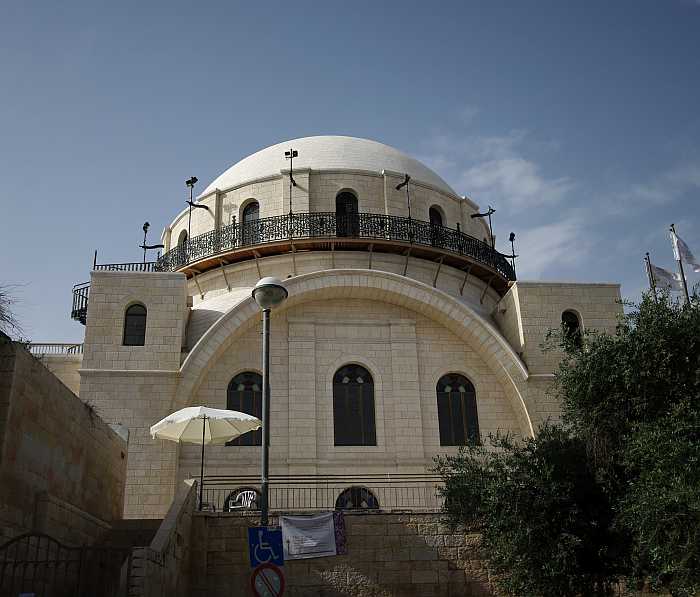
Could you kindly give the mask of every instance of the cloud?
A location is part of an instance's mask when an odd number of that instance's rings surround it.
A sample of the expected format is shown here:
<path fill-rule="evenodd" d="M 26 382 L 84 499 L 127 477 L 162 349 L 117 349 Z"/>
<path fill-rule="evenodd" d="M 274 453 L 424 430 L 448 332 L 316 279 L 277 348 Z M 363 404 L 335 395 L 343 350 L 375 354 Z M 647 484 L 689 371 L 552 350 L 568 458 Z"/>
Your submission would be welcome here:
<path fill-rule="evenodd" d="M 555 267 L 558 271 L 563 266 L 569 267 L 585 262 L 592 247 L 592 237 L 586 233 L 586 226 L 579 213 L 571 213 L 560 221 L 526 229 L 518 235 L 518 245 L 517 250 L 519 254 L 526 255 L 526 259 L 517 264 L 519 278 L 530 279 L 539 279 L 551 269 Z"/>
<path fill-rule="evenodd" d="M 521 211 L 531 207 L 561 201 L 575 186 L 574 181 L 567 177 L 550 178 L 543 174 L 541 165 L 526 155 L 525 148 L 536 145 L 525 130 L 513 130 L 503 135 L 473 135 L 457 136 L 453 134 L 436 134 L 430 139 L 428 155 L 421 157 L 427 164 L 445 175 L 458 192 L 466 194 L 479 204 L 490 204 L 515 211 Z"/>
<path fill-rule="evenodd" d="M 515 211 L 561 200 L 574 186 L 573 182 L 565 177 L 547 179 L 541 174 L 539 166 L 534 162 L 521 157 L 487 161 L 467 169 L 461 176 L 462 185 L 480 203 L 484 203 L 509 206 Z"/>
<path fill-rule="evenodd" d="M 660 206 L 674 201 L 689 191 L 700 189 L 700 161 L 696 162 L 685 162 L 677 165 L 655 176 L 646 183 L 636 183 L 617 193 L 617 200 L 627 208 L 631 204 L 649 206 Z"/>

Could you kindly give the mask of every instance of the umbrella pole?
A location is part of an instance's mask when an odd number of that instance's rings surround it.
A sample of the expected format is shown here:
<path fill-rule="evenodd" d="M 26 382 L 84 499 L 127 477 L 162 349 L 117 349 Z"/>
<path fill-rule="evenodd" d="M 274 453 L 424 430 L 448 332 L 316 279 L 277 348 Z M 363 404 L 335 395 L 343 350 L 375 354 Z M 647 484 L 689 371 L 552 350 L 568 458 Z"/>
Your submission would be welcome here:
<path fill-rule="evenodd" d="M 202 442 L 201 459 L 200 480 L 199 495 L 199 511 L 203 510 L 202 509 L 203 491 L 203 482 L 204 460 L 205 441 L 206 417 L 204 415 L 203 420 Z"/>

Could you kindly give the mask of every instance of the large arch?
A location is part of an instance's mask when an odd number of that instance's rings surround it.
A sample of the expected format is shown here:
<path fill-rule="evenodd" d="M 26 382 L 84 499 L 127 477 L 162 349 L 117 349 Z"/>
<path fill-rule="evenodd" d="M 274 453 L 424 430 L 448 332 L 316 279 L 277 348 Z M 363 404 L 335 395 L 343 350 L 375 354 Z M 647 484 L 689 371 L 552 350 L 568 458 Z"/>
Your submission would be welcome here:
<path fill-rule="evenodd" d="M 378 300 L 414 310 L 445 326 L 476 350 L 498 378 L 518 419 L 521 435 L 533 437 L 535 406 L 524 389 L 529 374 L 523 362 L 495 327 L 469 306 L 444 292 L 418 281 L 397 274 L 375 270 L 335 269 L 301 275 L 284 281 L 290 295 L 283 308 L 288 308 L 301 302 L 329 298 L 362 298 Z M 260 316 L 259 308 L 249 295 L 238 300 L 201 336 L 184 361 L 180 370 L 180 379 L 173 406 L 173 410 L 186 407 L 211 366 L 216 362 L 238 331 L 253 323 Z"/>

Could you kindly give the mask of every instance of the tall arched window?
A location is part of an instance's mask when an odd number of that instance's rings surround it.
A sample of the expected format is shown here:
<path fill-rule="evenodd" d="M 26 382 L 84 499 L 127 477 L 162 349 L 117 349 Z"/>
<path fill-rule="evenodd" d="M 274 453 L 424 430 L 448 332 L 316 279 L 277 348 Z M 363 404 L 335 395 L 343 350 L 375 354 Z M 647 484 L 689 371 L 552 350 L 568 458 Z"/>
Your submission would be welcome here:
<path fill-rule="evenodd" d="M 434 206 L 429 209 L 429 220 L 430 224 L 434 225 L 443 226 L 443 220 L 442 215 L 440 211 L 437 207 Z"/>
<path fill-rule="evenodd" d="M 571 341 L 576 347 L 580 348 L 582 345 L 582 340 L 581 325 L 579 317 L 574 311 L 568 310 L 563 312 L 561 317 L 563 330 L 565 337 Z"/>
<path fill-rule="evenodd" d="M 376 445 L 375 417 L 374 406 L 374 387 L 372 375 L 363 367 L 354 364 L 344 366 L 337 371 L 333 379 L 333 409 L 335 446 L 350 446 L 354 445 L 363 446 Z"/>
<path fill-rule="evenodd" d="M 253 201 L 248 203 L 243 210 L 242 217 L 243 232 L 242 237 L 243 244 L 255 244 L 259 238 L 259 232 L 258 227 L 255 223 L 259 218 L 259 204 L 257 201 Z"/>
<path fill-rule="evenodd" d="M 431 226 L 430 232 L 431 234 L 431 246 L 440 246 L 441 227 L 443 226 L 443 219 L 440 210 L 435 205 L 429 209 L 429 219 Z"/>
<path fill-rule="evenodd" d="M 436 386 L 440 440 L 440 445 L 447 446 L 477 444 L 480 440 L 475 390 L 471 382 L 464 376 L 457 374 L 447 374 L 440 378 Z"/>
<path fill-rule="evenodd" d="M 340 193 L 336 197 L 336 228 L 337 236 L 342 236 L 351 237 L 359 235 L 359 227 L 358 202 L 357 198 L 353 193 L 345 191 Z"/>
<path fill-rule="evenodd" d="M 130 306 L 126 309 L 124 318 L 123 341 L 123 346 L 144 346 L 145 342 L 146 325 L 147 317 L 147 311 L 145 306 L 137 303 Z"/>
<path fill-rule="evenodd" d="M 255 372 L 242 372 L 231 379 L 227 391 L 227 409 L 246 413 L 262 419 L 262 376 Z M 258 429 L 244 434 L 226 444 L 228 445 L 251 446 L 262 446 L 262 430 Z"/>
<path fill-rule="evenodd" d="M 179 235 L 178 238 L 177 245 L 178 247 L 184 245 L 186 242 L 188 237 L 187 230 L 182 230 Z"/>

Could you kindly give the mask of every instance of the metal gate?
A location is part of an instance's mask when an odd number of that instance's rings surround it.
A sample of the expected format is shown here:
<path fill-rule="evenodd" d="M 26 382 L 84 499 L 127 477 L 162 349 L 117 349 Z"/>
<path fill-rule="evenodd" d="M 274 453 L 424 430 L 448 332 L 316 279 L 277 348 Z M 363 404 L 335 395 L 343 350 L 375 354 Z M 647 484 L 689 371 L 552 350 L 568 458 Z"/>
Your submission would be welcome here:
<path fill-rule="evenodd" d="M 118 597 L 128 586 L 128 573 L 130 569 L 131 550 L 126 548 L 102 548 L 66 546 L 48 535 L 37 533 L 26 533 L 0 545 L 0 597 L 15 597 L 24 593 L 38 597 Z"/>

